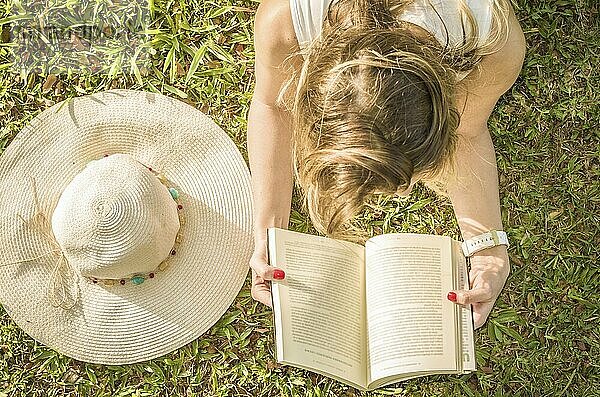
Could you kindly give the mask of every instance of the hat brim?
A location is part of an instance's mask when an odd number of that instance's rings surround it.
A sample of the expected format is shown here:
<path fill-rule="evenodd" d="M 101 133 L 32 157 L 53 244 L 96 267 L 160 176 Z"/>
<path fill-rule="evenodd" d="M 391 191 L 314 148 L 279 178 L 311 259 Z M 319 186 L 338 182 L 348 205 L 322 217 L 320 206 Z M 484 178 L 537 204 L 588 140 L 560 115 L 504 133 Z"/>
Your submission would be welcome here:
<path fill-rule="evenodd" d="M 128 153 L 142 163 L 160 172 L 179 189 L 184 223 L 176 255 L 171 260 L 169 268 L 140 285 L 101 286 L 79 276 L 80 298 L 72 310 L 53 307 L 46 296 L 53 261 L 48 257 L 24 263 L 0 266 L 0 301 L 13 320 L 33 338 L 66 355 L 87 362 L 107 364 L 122 364 L 138 362 L 161 356 L 194 340 L 211 327 L 229 307 L 242 287 L 247 274 L 252 245 L 252 204 L 249 172 L 246 163 L 233 142 L 210 118 L 188 104 L 154 93 L 125 90 L 113 90 L 68 100 L 44 111 L 19 133 L 0 158 L 0 265 L 40 256 L 48 252 L 49 246 L 42 234 L 27 227 L 18 216 L 28 219 L 35 214 L 35 206 L 27 176 L 31 176 L 35 182 L 40 210 L 50 218 L 62 192 L 72 179 L 91 161 L 113 153 Z"/>

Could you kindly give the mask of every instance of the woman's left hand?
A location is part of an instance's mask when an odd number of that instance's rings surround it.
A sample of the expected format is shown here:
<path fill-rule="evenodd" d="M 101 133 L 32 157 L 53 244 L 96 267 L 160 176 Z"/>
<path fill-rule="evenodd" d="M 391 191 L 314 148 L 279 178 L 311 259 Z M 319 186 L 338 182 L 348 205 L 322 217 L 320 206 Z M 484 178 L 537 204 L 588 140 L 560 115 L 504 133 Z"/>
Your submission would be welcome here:
<path fill-rule="evenodd" d="M 503 288 L 510 271 L 509 259 L 507 249 L 504 245 L 497 246 L 485 249 L 474 254 L 470 258 L 471 268 L 469 272 L 470 286 L 471 290 L 459 290 L 451 291 L 448 295 L 448 299 L 455 297 L 455 303 L 463 305 L 471 304 L 473 309 L 473 317 L 475 328 L 481 327 L 485 322 Z"/>

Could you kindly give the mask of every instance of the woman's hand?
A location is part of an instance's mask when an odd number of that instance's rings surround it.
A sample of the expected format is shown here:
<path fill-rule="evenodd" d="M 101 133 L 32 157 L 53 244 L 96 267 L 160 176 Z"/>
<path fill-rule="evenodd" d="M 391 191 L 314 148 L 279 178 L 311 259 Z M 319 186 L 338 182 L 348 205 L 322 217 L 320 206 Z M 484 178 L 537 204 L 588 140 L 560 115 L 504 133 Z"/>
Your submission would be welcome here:
<path fill-rule="evenodd" d="M 503 288 L 510 271 L 509 257 L 506 246 L 501 245 L 485 249 L 474 254 L 470 257 L 471 268 L 469 272 L 470 286 L 471 290 L 460 290 L 452 291 L 448 294 L 448 298 L 458 304 L 465 305 L 472 304 L 473 310 L 473 316 L 475 328 L 481 327 L 485 322 Z"/>
<path fill-rule="evenodd" d="M 254 252 L 250 260 L 250 266 L 252 269 L 252 279 L 251 296 L 256 300 L 272 308 L 272 302 L 270 290 L 270 280 L 274 279 L 279 280 L 283 279 L 285 275 L 284 271 L 268 265 L 268 261 L 266 247 L 266 243 L 259 244 L 256 244 Z"/>

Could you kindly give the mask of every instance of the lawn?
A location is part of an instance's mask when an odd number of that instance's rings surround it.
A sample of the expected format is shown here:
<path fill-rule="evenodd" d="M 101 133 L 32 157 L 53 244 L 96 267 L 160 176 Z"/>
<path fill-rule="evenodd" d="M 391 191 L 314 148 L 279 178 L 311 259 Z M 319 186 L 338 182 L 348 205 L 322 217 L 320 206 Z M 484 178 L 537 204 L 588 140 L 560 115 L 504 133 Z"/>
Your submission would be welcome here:
<path fill-rule="evenodd" d="M 273 358 L 273 333 L 270 310 L 252 300 L 247 283 L 228 312 L 212 329 L 192 343 L 168 355 L 136 365 L 106 366 L 82 363 L 61 355 L 31 340 L 0 308 L 0 396 L 385 396 L 600 396 L 600 114 L 600 22 L 598 0 L 518 0 L 516 11 L 526 36 L 528 49 L 523 71 L 513 88 L 502 98 L 489 122 L 498 157 L 504 225 L 511 241 L 512 274 L 486 325 L 476 333 L 478 372 L 461 376 L 434 376 L 408 381 L 370 393 L 360 393 L 328 378 L 277 364 Z M 11 31 L 24 20 L 15 19 L 12 10 L 32 1 L 0 0 L 2 39 L 0 45 L 0 152 L 36 114 L 58 101 L 115 87 L 155 91 L 184 100 L 212 116 L 230 135 L 246 158 L 246 120 L 253 87 L 252 23 L 258 2 L 246 0 L 195 1 L 152 1 L 142 17 L 151 22 L 136 55 L 141 66 L 135 68 L 111 42 L 98 57 L 65 59 L 88 70 L 54 74 L 17 70 L 15 54 L 23 57 L 11 38 Z M 449 203 L 419 186 L 408 199 L 378 199 L 361 216 L 361 221 L 371 233 L 399 231 L 438 233 L 458 237 L 458 229 Z M 311 231 L 308 217 L 296 201 L 290 227 L 302 231 Z M 55 1 L 60 12 L 75 1 Z M 38 53 L 27 54 L 29 65 L 36 66 Z M 116 9 L 130 7 L 129 2 L 114 1 Z M 123 14 L 135 15 L 135 8 Z"/>

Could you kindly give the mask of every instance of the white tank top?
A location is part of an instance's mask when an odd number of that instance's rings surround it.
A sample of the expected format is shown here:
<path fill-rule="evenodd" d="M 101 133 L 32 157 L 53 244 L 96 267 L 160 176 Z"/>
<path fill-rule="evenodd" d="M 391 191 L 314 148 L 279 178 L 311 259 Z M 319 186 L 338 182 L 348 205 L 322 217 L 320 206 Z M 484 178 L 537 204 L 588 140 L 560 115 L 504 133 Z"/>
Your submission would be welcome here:
<path fill-rule="evenodd" d="M 418 25 L 434 35 L 439 42 L 450 47 L 457 46 L 462 42 L 463 35 L 459 2 L 455 0 L 414 0 L 399 17 L 403 20 Z M 321 33 L 323 22 L 325 21 L 329 5 L 339 0 L 290 0 L 293 25 L 299 45 L 303 48 Z M 476 20 L 479 32 L 479 43 L 484 44 L 490 32 L 493 0 L 465 0 Z M 468 24 L 464 23 L 467 29 L 466 35 L 470 34 Z"/>

